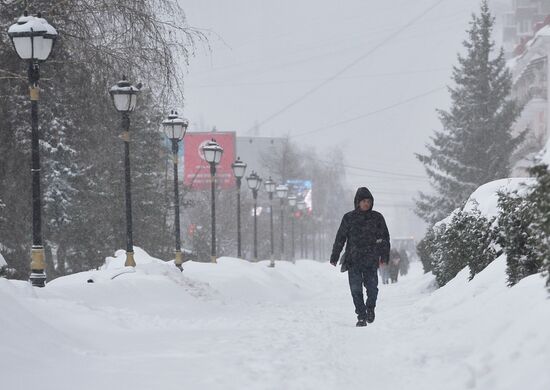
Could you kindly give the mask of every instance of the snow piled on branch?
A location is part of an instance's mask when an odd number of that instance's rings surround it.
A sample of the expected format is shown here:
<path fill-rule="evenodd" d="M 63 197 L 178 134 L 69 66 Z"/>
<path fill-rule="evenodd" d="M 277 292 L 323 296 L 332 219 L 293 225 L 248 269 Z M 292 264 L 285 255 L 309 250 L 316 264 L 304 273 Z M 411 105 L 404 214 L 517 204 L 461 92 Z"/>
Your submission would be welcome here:
<path fill-rule="evenodd" d="M 465 212 L 472 212 L 476 209 L 480 211 L 481 215 L 488 219 L 498 216 L 499 212 L 498 203 L 498 192 L 509 193 L 516 191 L 520 194 L 523 194 L 530 189 L 528 187 L 536 183 L 536 179 L 530 178 L 507 178 L 493 181 L 482 185 L 473 192 L 468 199 L 462 209 L 456 209 L 448 216 L 442 220 L 434 224 L 434 228 L 439 228 L 450 223 L 455 215 L 461 210 Z"/>
<path fill-rule="evenodd" d="M 528 190 L 530 185 L 535 184 L 536 180 L 529 178 L 508 178 L 492 181 L 481 186 L 472 193 L 463 208 L 463 211 L 468 212 L 472 211 L 476 208 L 480 211 L 482 215 L 489 219 L 498 216 L 499 212 L 498 205 L 498 192 L 509 193 L 516 191 L 521 194 Z"/>

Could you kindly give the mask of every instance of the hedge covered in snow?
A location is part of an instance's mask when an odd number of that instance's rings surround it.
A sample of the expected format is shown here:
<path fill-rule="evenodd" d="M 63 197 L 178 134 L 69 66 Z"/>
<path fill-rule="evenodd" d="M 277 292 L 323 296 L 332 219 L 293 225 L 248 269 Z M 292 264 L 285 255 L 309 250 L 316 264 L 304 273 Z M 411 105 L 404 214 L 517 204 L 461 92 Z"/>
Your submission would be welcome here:
<path fill-rule="evenodd" d="M 452 279 L 465 267 L 469 267 L 471 279 L 501 254 L 506 254 L 508 285 L 512 286 L 526 276 L 541 272 L 547 277 L 547 285 L 550 289 L 550 172 L 547 165 L 540 165 L 531 169 L 532 179 L 506 179 L 488 183 L 476 190 L 461 209 L 457 209 L 449 217 L 432 226 L 417 247 L 425 272 L 433 272 L 439 285 L 442 286 Z"/>

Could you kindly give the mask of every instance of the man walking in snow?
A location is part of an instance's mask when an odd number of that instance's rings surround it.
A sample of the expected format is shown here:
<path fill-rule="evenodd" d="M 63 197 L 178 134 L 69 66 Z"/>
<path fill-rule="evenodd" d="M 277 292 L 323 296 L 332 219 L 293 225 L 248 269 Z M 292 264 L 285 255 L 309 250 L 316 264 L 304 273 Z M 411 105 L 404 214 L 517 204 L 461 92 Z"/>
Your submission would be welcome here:
<path fill-rule="evenodd" d="M 330 260 L 331 265 L 336 266 L 341 252 L 346 243 L 346 248 L 343 258 L 348 274 L 350 288 L 358 320 L 356 326 L 366 326 L 367 322 L 372 323 L 375 318 L 375 309 L 378 291 L 378 277 L 377 273 L 380 260 L 387 263 L 389 259 L 390 245 L 389 233 L 384 218 L 381 213 L 372 210 L 374 203 L 374 199 L 370 191 L 365 187 L 360 187 L 356 193 L 354 201 L 355 209 L 344 215 L 336 236 Z M 367 293 L 366 303 L 363 296 L 363 284 Z"/>

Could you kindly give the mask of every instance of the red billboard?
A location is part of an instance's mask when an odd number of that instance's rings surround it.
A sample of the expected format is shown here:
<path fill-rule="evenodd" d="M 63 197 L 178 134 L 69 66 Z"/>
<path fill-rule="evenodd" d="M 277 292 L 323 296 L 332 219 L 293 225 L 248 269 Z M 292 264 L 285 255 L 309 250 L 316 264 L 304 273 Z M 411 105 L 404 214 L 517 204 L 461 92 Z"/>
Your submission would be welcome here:
<path fill-rule="evenodd" d="M 235 159 L 235 132 L 194 132 L 185 134 L 184 143 L 184 184 L 190 188 L 196 190 L 202 190 L 209 189 L 211 184 L 210 168 L 209 164 L 205 161 L 202 151 L 202 146 L 213 139 L 223 148 L 223 154 L 221 160 L 216 169 L 216 178 L 217 188 L 222 189 L 234 188 L 235 184 L 235 180 L 231 166 Z"/>

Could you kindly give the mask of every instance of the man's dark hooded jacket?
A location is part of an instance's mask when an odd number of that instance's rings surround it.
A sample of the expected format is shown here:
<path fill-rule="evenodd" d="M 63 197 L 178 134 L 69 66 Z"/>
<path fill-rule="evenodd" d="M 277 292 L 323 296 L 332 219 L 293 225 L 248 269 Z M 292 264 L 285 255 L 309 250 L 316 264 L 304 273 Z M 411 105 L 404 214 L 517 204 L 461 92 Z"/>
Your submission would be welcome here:
<path fill-rule="evenodd" d="M 357 190 L 354 201 L 355 210 L 349 212 L 344 215 L 335 240 L 330 261 L 336 263 L 345 244 L 347 243 L 344 256 L 347 268 L 355 266 L 365 266 L 378 267 L 379 260 L 387 262 L 390 250 L 390 240 L 389 233 L 384 218 L 379 212 L 372 210 L 372 206 L 368 211 L 362 211 L 359 207 L 359 202 L 364 199 L 371 199 L 374 206 L 374 199 L 367 187 L 362 187 Z"/>

